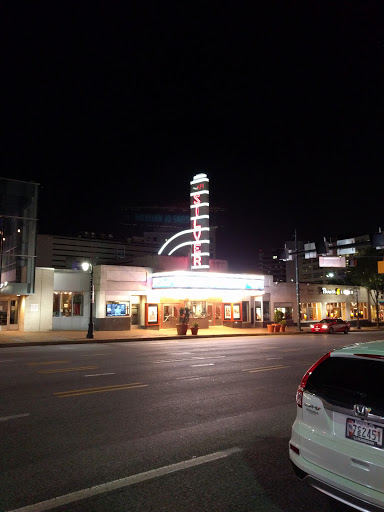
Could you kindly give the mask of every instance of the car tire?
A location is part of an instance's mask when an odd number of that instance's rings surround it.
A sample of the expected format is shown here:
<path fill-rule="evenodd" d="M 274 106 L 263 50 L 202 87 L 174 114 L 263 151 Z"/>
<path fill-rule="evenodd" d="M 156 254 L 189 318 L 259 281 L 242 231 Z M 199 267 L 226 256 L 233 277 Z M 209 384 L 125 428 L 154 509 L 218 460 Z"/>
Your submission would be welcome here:
<path fill-rule="evenodd" d="M 334 330 L 331 326 L 328 331 L 329 334 L 333 334 Z"/>
<path fill-rule="evenodd" d="M 345 327 L 344 334 L 348 334 L 349 330 L 350 329 L 346 328 Z"/>

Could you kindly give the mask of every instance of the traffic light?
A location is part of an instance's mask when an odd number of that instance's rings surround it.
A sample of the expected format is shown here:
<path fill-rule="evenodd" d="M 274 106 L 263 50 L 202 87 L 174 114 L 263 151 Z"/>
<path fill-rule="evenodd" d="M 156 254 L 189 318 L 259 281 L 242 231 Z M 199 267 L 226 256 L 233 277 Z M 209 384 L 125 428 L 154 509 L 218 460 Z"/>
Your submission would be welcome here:
<path fill-rule="evenodd" d="M 289 251 L 287 247 L 283 248 L 281 248 L 277 250 L 278 254 L 278 260 L 287 261 L 292 259 L 292 256 L 290 256 Z"/>
<path fill-rule="evenodd" d="M 315 248 L 318 256 L 319 255 L 325 255 L 329 253 L 329 244 L 324 238 L 323 240 L 316 242 L 315 243 Z"/>

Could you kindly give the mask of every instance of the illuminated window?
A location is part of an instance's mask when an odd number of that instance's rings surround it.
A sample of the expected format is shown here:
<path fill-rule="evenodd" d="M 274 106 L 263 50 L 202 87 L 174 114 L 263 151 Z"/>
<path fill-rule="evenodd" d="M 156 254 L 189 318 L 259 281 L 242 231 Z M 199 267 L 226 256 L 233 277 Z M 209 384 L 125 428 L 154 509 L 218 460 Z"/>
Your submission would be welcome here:
<path fill-rule="evenodd" d="M 84 298 L 83 293 L 79 292 L 54 292 L 53 297 L 53 317 L 62 317 L 83 316 L 83 310 Z"/>
<path fill-rule="evenodd" d="M 190 316 L 193 317 L 206 317 L 207 315 L 206 306 L 206 302 L 204 301 L 192 301 L 186 306 L 191 308 Z"/>
<path fill-rule="evenodd" d="M 322 319 L 321 308 L 321 303 L 301 303 L 300 305 L 301 315 L 301 319 L 305 321 L 317 321 Z"/>
<path fill-rule="evenodd" d="M 260 321 L 262 320 L 261 315 L 261 301 L 255 301 L 255 321 Z"/>
<path fill-rule="evenodd" d="M 361 319 L 368 319 L 368 307 L 367 303 L 363 303 L 359 302 L 358 305 L 358 309 L 356 302 L 351 302 L 350 305 L 350 319 L 357 319 L 358 316 Z M 376 317 L 376 306 L 373 307 L 375 311 L 373 316 L 372 314 L 372 319 L 374 315 L 375 319 Z"/>

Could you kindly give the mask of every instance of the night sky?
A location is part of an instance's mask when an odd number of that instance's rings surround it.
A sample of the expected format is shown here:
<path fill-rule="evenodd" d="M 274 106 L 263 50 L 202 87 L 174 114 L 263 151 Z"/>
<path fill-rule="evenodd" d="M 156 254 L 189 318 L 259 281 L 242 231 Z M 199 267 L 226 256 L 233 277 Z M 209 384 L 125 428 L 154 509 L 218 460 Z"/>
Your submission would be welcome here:
<path fill-rule="evenodd" d="M 81 230 L 110 232 L 119 220 L 119 206 L 189 204 L 189 183 L 195 173 L 206 172 L 210 180 L 210 204 L 226 209 L 225 225 L 218 238 L 218 257 L 232 261 L 234 267 L 251 265 L 257 250 L 282 246 L 297 229 L 298 239 L 313 241 L 318 238 L 372 232 L 383 226 L 383 136 L 384 46 L 382 2 L 348 1 L 204 2 L 73 2 L 11 3 L 2 6 L 0 31 L 2 43 L 2 114 L 0 146 L 1 176 L 40 183 L 39 233 L 75 234 Z"/>

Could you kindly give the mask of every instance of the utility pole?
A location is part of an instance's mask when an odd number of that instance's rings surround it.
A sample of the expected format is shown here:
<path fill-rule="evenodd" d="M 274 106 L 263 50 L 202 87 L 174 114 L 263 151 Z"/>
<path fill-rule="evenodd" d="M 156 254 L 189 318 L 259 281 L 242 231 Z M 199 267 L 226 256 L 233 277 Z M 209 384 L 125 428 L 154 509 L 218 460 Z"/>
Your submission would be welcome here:
<path fill-rule="evenodd" d="M 297 308 L 297 330 L 302 332 L 301 323 L 300 299 L 299 271 L 298 252 L 298 250 L 297 233 L 295 228 L 295 260 L 296 282 L 296 286 Z"/>

